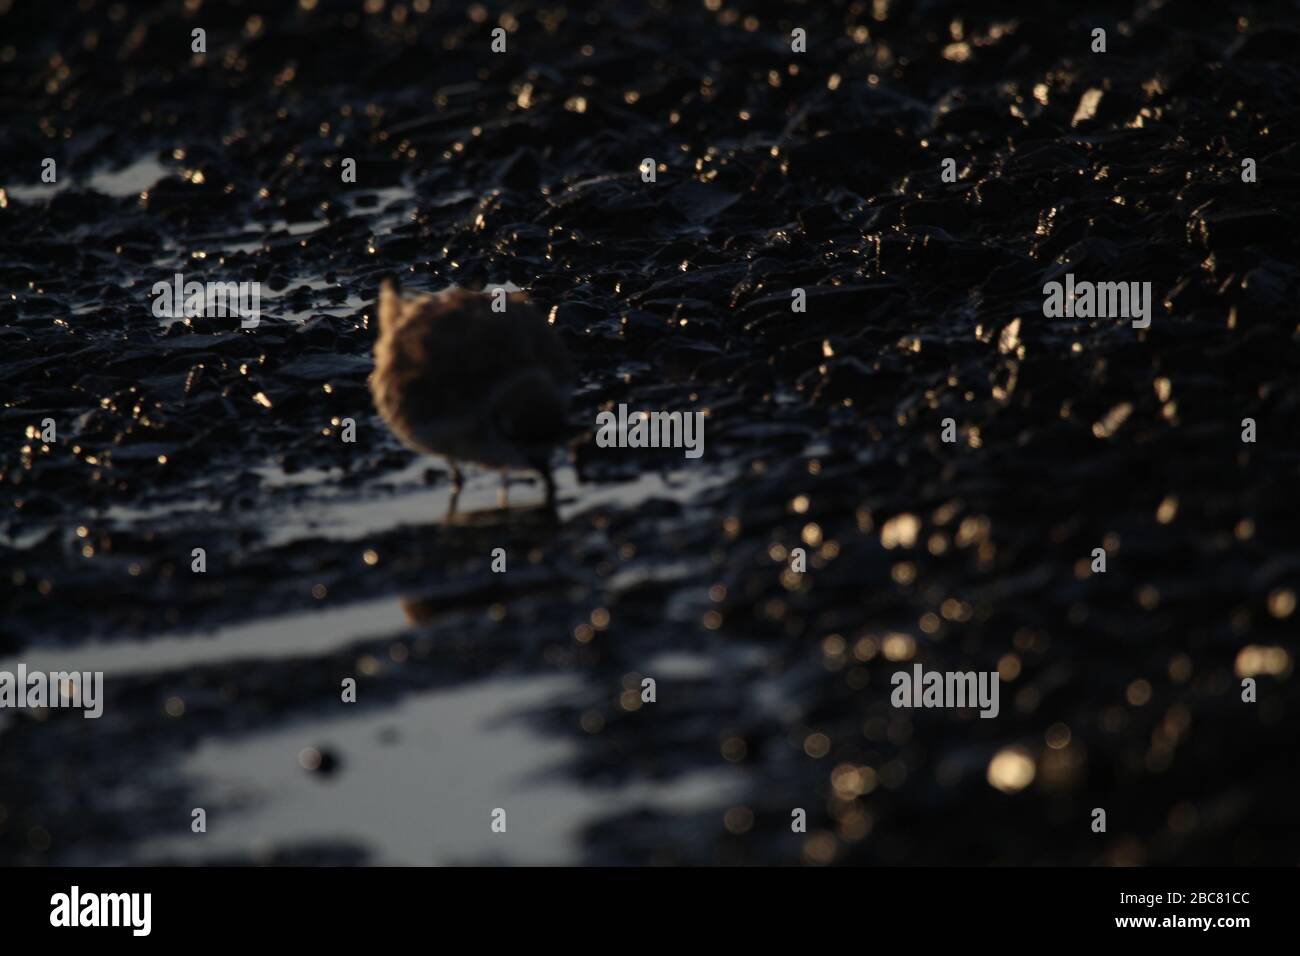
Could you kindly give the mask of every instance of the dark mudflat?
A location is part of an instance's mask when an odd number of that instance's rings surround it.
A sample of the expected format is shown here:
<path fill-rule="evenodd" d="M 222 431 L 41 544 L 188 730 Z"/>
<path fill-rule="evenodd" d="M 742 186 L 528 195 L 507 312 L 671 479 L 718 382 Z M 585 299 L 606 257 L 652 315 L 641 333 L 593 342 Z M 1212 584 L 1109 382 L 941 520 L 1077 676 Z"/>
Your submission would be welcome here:
<path fill-rule="evenodd" d="M 324 1 L 253 16 L 235 6 L 94 4 L 66 17 L 50 6 L 0 3 L 0 389 L 2 658 L 106 670 L 105 717 L 0 713 L 0 862 L 469 862 L 1274 863 L 1300 861 L 1295 758 L 1300 706 L 1293 666 L 1300 565 L 1297 215 L 1300 211 L 1296 3 L 991 3 L 946 2 L 510 5 L 508 54 L 488 52 L 498 4 L 462 11 Z M 539 486 L 512 486 L 513 511 L 495 510 L 495 476 L 472 478 L 457 522 L 443 522 L 448 485 L 439 461 L 417 461 L 382 428 L 366 391 L 377 282 L 397 270 L 411 288 L 514 282 L 553 317 L 582 374 L 573 423 L 587 428 L 605 403 L 710 412 L 704 458 L 577 446 L 583 484 L 562 470 L 559 516 L 538 512 Z M 890 673 L 917 660 L 936 670 L 1002 670 L 1001 715 L 890 708 Z M 264 318 L 255 331 L 223 318 L 164 323 L 151 315 L 149 288 L 180 270 L 191 280 L 260 280 Z M 1109 319 L 1044 319 L 1042 285 L 1067 273 L 1154 284 L 1151 328 Z M 989 785 L 990 761 L 1012 747 L 1034 762 L 1035 782 L 1013 794 Z M 506 799 L 518 842 L 490 842 L 487 814 Z M 1241 703 L 1239 681 L 1263 662 L 1256 704 Z M 808 549 L 809 572 L 783 575 L 791 547 Z M 59 188 L 38 185 L 44 156 L 58 159 Z M 657 702 L 637 707 L 642 675 L 657 679 Z M 20 436 L 54 418 L 57 444 Z M 207 809 L 209 834 L 190 834 L 191 808 Z M 649 185 L 636 172 L 645 156 L 665 167 Z M 789 832 L 794 807 L 808 810 L 809 834 Z M 196 26 L 208 30 L 206 57 L 188 52 Z M 808 53 L 790 53 L 792 27 L 808 30 Z M 345 677 L 360 681 L 357 704 L 338 701 Z M 1107 574 L 1087 572 L 1097 546 L 1108 548 Z M 357 184 L 340 183 L 341 158 L 357 159 Z M 1088 52 L 1095 26 L 1108 31 L 1106 55 Z M 1108 810 L 1107 834 L 1089 830 L 1092 808 Z M 790 312 L 791 288 L 807 289 L 807 313 Z M 940 182 L 942 158 L 956 159 L 958 182 Z M 1258 183 L 1241 182 L 1242 158 L 1257 160 Z M 490 571 L 492 549 L 507 550 L 508 573 Z M 961 440 L 939 441 L 950 416 Z"/>

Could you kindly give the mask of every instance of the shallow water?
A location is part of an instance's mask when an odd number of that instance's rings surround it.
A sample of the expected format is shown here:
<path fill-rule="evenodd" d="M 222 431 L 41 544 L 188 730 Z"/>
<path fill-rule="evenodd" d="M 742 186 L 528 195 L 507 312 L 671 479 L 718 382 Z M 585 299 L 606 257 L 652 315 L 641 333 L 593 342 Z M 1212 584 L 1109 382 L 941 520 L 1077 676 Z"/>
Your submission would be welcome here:
<path fill-rule="evenodd" d="M 21 661 L 31 670 L 52 671 L 75 670 L 104 672 L 108 678 L 172 671 L 217 662 L 253 663 L 263 659 L 308 657 L 345 648 L 365 638 L 404 629 L 408 623 L 395 596 L 350 605 L 270 617 L 210 631 L 192 631 L 176 634 L 161 634 L 40 650 L 0 661 L 0 670 L 14 671 Z"/>
<path fill-rule="evenodd" d="M 324 720 L 231 743 L 209 742 L 185 759 L 178 774 L 212 799 L 206 832 L 149 841 L 133 850 L 137 863 L 160 859 L 196 862 L 226 855 L 258 859 L 278 845 L 324 841 L 367 847 L 368 863 L 415 865 L 497 862 L 517 865 L 574 863 L 581 860 L 580 830 L 592 820 L 634 805 L 670 812 L 699 808 L 720 813 L 742 788 L 741 772 L 696 774 L 669 784 L 608 789 L 577 786 L 562 770 L 577 753 L 574 745 L 528 729 L 527 712 L 573 693 L 578 685 L 572 677 L 494 680 L 410 699 L 380 714 Z M 330 752 L 344 772 L 328 775 L 304 773 L 294 755 L 308 747 Z M 492 811 L 506 810 L 506 834 L 491 830 Z"/>
<path fill-rule="evenodd" d="M 144 155 L 122 168 L 101 168 L 82 181 L 61 176 L 53 183 L 11 184 L 1 187 L 12 198 L 23 201 L 39 201 L 50 198 L 73 186 L 81 186 L 114 198 L 122 198 L 139 194 L 148 190 L 164 177 L 174 172 L 150 155 Z"/>

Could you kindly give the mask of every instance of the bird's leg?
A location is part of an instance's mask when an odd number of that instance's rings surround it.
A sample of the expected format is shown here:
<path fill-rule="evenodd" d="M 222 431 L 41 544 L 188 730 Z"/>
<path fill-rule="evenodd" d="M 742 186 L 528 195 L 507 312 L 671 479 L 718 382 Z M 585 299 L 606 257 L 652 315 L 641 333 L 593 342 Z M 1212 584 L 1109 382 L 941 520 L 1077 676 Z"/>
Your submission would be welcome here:
<path fill-rule="evenodd" d="M 498 506 L 504 510 L 508 505 L 509 472 L 504 467 L 501 471 L 501 484 L 498 494 Z"/>
<path fill-rule="evenodd" d="M 550 465 L 549 457 L 545 455 L 538 455 L 529 459 L 529 467 L 537 472 L 541 478 L 545 489 L 545 500 L 544 505 L 547 510 L 555 513 L 557 493 L 555 482 Z"/>
<path fill-rule="evenodd" d="M 463 475 L 456 461 L 447 459 L 450 470 L 452 485 L 452 494 L 450 498 L 448 513 L 450 515 L 456 511 L 458 500 L 464 484 Z"/>
<path fill-rule="evenodd" d="M 556 500 L 556 486 L 554 478 L 548 465 L 543 465 L 540 472 L 545 488 L 545 505 L 551 510 L 555 510 Z"/>

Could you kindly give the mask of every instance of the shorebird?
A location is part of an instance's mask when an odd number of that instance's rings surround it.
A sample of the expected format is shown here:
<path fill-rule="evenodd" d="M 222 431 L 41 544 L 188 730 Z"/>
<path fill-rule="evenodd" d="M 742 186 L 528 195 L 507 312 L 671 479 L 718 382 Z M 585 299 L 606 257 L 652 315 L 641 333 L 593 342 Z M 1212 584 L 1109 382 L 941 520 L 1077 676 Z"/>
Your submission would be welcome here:
<path fill-rule="evenodd" d="M 493 296 L 453 287 L 436 294 L 402 295 L 393 279 L 384 279 L 379 290 L 379 322 L 370 387 L 377 410 L 401 442 L 414 451 L 445 456 L 454 486 L 448 513 L 454 512 L 463 483 L 460 464 L 468 462 L 502 470 L 500 501 L 504 508 L 509 469 L 536 469 L 545 484 L 547 506 L 555 505 L 555 486 L 550 467 L 551 451 L 570 435 L 566 417 L 574 380 L 573 366 L 557 333 L 521 293 L 510 295 L 502 312 L 492 311 Z"/>

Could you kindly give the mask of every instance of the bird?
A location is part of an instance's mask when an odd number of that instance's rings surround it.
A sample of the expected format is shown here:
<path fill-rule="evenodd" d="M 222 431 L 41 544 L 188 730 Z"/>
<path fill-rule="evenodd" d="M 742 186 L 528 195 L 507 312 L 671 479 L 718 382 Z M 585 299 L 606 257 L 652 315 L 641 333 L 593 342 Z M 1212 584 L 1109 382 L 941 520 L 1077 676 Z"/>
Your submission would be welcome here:
<path fill-rule="evenodd" d="M 445 457 L 454 483 L 448 514 L 454 513 L 463 484 L 462 463 L 471 463 L 502 470 L 500 505 L 505 508 L 510 469 L 530 469 L 539 472 L 545 486 L 547 508 L 555 508 L 556 488 L 550 465 L 552 451 L 570 435 L 567 417 L 575 379 L 574 366 L 559 335 L 523 294 L 480 293 L 454 286 L 434 294 L 403 294 L 393 278 L 385 278 L 380 284 L 378 304 L 379 329 L 374 346 L 374 367 L 369 383 L 376 410 L 397 438 L 410 450 Z"/>

